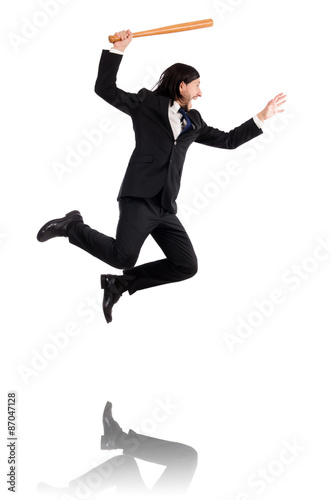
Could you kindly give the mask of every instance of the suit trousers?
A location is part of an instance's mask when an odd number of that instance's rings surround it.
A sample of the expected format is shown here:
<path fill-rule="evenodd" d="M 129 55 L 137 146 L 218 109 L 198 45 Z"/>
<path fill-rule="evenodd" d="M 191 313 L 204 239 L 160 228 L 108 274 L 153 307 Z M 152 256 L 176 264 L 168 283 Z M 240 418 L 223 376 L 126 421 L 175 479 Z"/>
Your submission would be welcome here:
<path fill-rule="evenodd" d="M 136 498 L 147 493 L 156 494 L 181 495 L 189 488 L 197 466 L 198 454 L 192 447 L 179 443 L 167 441 L 138 434 L 131 430 L 123 441 L 123 455 L 116 456 L 110 459 L 69 483 L 69 491 L 76 498 L 83 498 L 88 499 L 92 495 L 115 486 L 118 494 L 132 495 Z M 164 471 L 150 491 L 142 479 L 136 459 L 138 459 L 165 466 Z"/>
<path fill-rule="evenodd" d="M 129 197 L 119 199 L 119 219 L 115 238 L 103 234 L 82 223 L 74 224 L 68 231 L 69 241 L 102 261 L 115 268 L 124 270 L 123 274 L 128 284 L 128 290 L 130 294 L 142 289 L 187 279 L 193 276 L 197 271 L 197 259 L 191 242 L 184 228 L 176 215 L 162 208 L 159 195 L 148 199 Z M 141 248 L 148 235 L 152 237 L 161 248 L 166 258 L 134 267 Z"/>

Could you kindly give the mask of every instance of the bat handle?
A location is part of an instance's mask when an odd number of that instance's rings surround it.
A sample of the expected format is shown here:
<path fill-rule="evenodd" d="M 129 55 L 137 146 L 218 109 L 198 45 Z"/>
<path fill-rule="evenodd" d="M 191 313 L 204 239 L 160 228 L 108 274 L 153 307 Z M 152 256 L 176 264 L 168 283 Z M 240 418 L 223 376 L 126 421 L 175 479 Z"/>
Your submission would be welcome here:
<path fill-rule="evenodd" d="M 110 43 L 114 43 L 121 40 L 120 39 L 120 38 L 114 35 L 113 36 L 109 36 L 108 38 Z"/>

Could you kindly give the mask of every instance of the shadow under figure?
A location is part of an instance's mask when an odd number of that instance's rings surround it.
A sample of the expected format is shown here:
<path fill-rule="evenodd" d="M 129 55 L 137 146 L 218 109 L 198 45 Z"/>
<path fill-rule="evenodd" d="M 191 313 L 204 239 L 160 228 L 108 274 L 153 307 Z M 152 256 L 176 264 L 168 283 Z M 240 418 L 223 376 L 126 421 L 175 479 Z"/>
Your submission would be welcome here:
<path fill-rule="evenodd" d="M 110 459 L 70 482 L 68 487 L 62 488 L 52 487 L 42 482 L 38 486 L 39 492 L 60 500 L 87 499 L 109 488 L 115 487 L 117 494 L 129 497 L 141 497 L 159 495 L 168 495 L 175 496 L 184 494 L 190 485 L 196 469 L 198 457 L 197 453 L 192 447 L 176 442 L 167 441 L 138 434 L 131 430 L 126 434 L 112 416 L 112 403 L 107 401 L 103 415 L 104 434 L 101 438 L 101 449 L 109 450 L 122 449 L 124 453 Z M 141 476 L 136 459 L 142 460 L 161 465 L 166 467 L 164 471 L 152 489 L 148 489 Z"/>

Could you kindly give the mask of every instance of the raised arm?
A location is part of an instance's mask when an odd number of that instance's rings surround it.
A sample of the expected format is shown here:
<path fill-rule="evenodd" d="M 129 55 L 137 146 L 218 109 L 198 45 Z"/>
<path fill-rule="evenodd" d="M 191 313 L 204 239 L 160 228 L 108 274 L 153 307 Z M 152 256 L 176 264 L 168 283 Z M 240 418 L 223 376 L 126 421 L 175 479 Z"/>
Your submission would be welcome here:
<path fill-rule="evenodd" d="M 121 31 L 115 34 L 122 39 L 118 42 L 114 43 L 114 49 L 119 52 L 104 50 L 103 49 L 99 65 L 97 80 L 95 84 L 95 92 L 107 102 L 125 113 L 130 115 L 140 106 L 144 99 L 145 95 L 144 88 L 137 94 L 127 92 L 118 88 L 116 84 L 118 70 L 122 60 L 124 51 L 131 42 L 133 37 L 131 30 Z"/>

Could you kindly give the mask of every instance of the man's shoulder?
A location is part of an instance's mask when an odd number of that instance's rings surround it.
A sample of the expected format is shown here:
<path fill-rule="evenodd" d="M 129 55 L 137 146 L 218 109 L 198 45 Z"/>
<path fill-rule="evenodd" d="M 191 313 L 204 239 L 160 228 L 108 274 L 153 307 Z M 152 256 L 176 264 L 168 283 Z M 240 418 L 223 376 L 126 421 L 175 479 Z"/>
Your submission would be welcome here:
<path fill-rule="evenodd" d="M 195 109 L 191 109 L 188 113 L 189 118 L 191 119 L 198 128 L 201 128 L 203 122 L 200 112 Z"/>
<path fill-rule="evenodd" d="M 155 100 L 165 100 L 169 101 L 169 98 L 165 97 L 166 96 L 159 95 L 153 91 L 146 88 L 142 88 L 139 92 L 144 91 L 149 98 Z"/>
<path fill-rule="evenodd" d="M 192 110 L 188 111 L 188 115 L 193 117 L 200 118 L 201 120 L 201 116 L 199 112 L 200 111 L 198 111 L 195 109 L 190 109 Z"/>
<path fill-rule="evenodd" d="M 158 106 L 157 107 L 161 106 L 161 109 L 169 107 L 168 106 L 169 102 L 169 98 L 165 97 L 166 96 L 161 96 L 150 90 L 146 88 L 142 88 L 138 91 L 138 95 L 143 96 L 144 101 L 145 105 L 149 104 L 152 107 Z"/>

